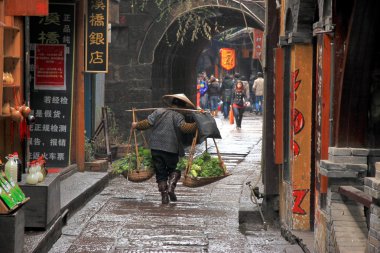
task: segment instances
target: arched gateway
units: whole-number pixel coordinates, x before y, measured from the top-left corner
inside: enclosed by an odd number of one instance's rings
[[[179,27],[178,18],[194,11],[201,16],[218,23],[219,31],[211,34],[215,35],[233,27],[251,27],[263,30],[265,12],[264,7],[260,4],[249,1],[225,1],[207,0],[205,1],[176,1],[169,7],[160,11],[155,4],[150,4],[139,10],[128,1],[121,1],[120,6],[120,24],[112,28],[112,42],[110,48],[109,63],[110,71],[106,76],[105,99],[105,104],[114,111],[121,129],[129,129],[130,115],[124,111],[133,107],[141,108],[160,105],[160,99],[163,94],[181,92],[186,93],[191,99],[195,100],[196,64],[198,56],[210,41],[200,36],[193,43],[188,37],[182,45],[175,37]]]

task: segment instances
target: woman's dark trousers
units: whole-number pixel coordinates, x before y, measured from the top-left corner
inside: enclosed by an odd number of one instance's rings
[[[162,200],[162,204],[169,204],[169,196],[172,201],[177,200],[174,190],[179,179],[181,175],[179,171],[176,171],[177,164],[179,160],[178,154],[157,150],[151,150],[153,164],[156,174],[156,181],[158,185],[159,192],[161,192]],[[168,178],[169,180],[169,186],[168,183]]]

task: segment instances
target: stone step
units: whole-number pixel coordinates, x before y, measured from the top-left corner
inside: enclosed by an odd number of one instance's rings
[[[35,231],[26,231],[24,238],[24,253],[39,253],[48,252],[54,243],[58,240],[62,233],[62,228],[65,224],[66,220],[82,207],[87,202],[102,190],[107,184],[111,176],[108,172],[79,172],[74,168],[72,171],[68,170],[62,175],[60,184],[61,212],[57,219],[50,227],[45,230]]]
[[[78,172],[65,179],[61,183],[61,212],[68,210],[68,215],[69,217],[79,209],[95,195],[101,191],[106,185],[110,177],[109,173],[105,172]]]

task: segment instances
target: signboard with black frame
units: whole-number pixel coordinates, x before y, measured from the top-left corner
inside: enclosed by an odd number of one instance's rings
[[[88,0],[86,23],[85,50],[86,55],[85,58],[85,71],[91,73],[104,73],[108,72],[108,35],[107,31],[108,25],[108,0]]]
[[[70,161],[73,92],[74,74],[73,76],[75,48],[75,3],[49,3],[49,16],[40,16],[30,17],[30,104],[36,120],[34,125],[30,126],[30,133],[29,146],[30,152],[28,160],[36,160],[41,154],[46,158],[46,167],[65,167],[69,165]]]

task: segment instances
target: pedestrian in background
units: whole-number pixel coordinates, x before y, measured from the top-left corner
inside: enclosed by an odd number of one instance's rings
[[[221,90],[222,99],[223,103],[223,113],[224,119],[228,119],[232,96],[233,88],[234,86],[233,81],[230,75],[226,75],[222,83]]]
[[[262,106],[264,91],[264,83],[263,74],[260,72],[257,73],[258,78],[255,80],[252,88],[255,94],[255,105],[256,109],[255,113],[261,115],[262,115]]]
[[[245,91],[246,97],[246,101],[249,101],[250,99],[250,89],[249,84],[245,76],[241,76],[240,80],[242,81],[243,87]]]
[[[201,73],[203,74],[200,81],[200,104],[202,109],[208,109],[208,79],[206,73],[206,72]]]
[[[234,87],[235,87],[238,80],[240,80],[240,73],[236,72],[238,73],[235,73],[233,76],[233,80],[232,78],[233,82]]]
[[[210,103],[210,105],[211,115],[215,117],[216,115],[217,117],[218,108],[218,104],[220,96],[220,88],[219,83],[215,77],[211,75],[209,83],[208,92]]]
[[[176,185],[181,176],[181,172],[176,170],[179,157],[184,156],[184,148],[181,141],[180,132],[187,133],[193,133],[196,129],[196,123],[186,123],[183,115],[177,111],[164,108],[161,108],[156,110],[144,120],[137,122],[132,122],[131,128],[135,129],[143,130],[151,128],[152,130],[149,141],[154,169],[156,174],[156,181],[158,185],[158,189],[162,197],[162,204],[169,204],[169,199],[172,201],[178,201],[175,192]],[[173,95],[166,95],[162,97],[163,102],[171,108],[180,108],[195,109],[194,104],[183,94],[175,94]]]
[[[255,94],[253,90],[253,85],[256,78],[254,75],[251,75],[249,80],[250,94],[250,99],[251,105],[250,110],[251,114],[254,110],[255,104]]]
[[[234,116],[236,124],[236,129],[241,129],[241,125],[244,111],[245,107],[246,95],[243,84],[241,80],[238,80],[235,86],[235,88],[232,94],[232,106],[234,114]]]

